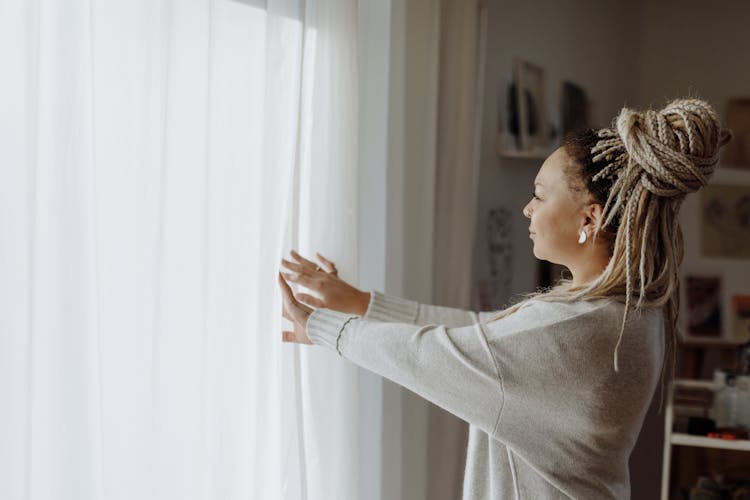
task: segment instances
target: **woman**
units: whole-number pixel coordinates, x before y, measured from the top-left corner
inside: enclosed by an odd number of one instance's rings
[[[611,129],[585,130],[570,137],[544,161],[535,179],[532,200],[524,207],[535,257],[566,266],[573,276],[550,290],[538,292],[500,313],[477,313],[423,304],[374,292],[362,292],[339,279],[334,265],[318,255],[323,268],[292,252],[296,262],[281,260],[293,274],[280,275],[285,317],[294,323],[294,331],[283,333],[283,341],[321,345],[333,349],[351,361],[398,383],[471,423],[463,498],[630,498],[628,461],[649,405],[676,339],[679,292],[678,269],[684,252],[677,214],[685,195],[706,184],[718,160],[719,149],[732,135],[721,127],[713,108],[698,99],[675,100],[662,109],[639,112],[622,108]],[[306,286],[318,295],[293,294],[287,281]]]

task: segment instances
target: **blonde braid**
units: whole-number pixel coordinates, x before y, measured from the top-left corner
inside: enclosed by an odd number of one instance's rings
[[[672,223],[661,229],[669,234],[667,257],[673,271],[668,290],[676,289],[678,261],[674,261],[674,250],[683,245],[676,235],[679,228],[676,217],[679,206],[686,195],[707,184],[717,162],[719,148],[729,140],[730,134],[726,131],[721,132],[721,126],[714,110],[705,102],[695,99],[684,99],[670,102],[663,110],[639,112],[624,108],[615,120],[615,130],[605,129],[599,133],[601,139],[591,151],[595,161],[606,160],[617,154],[613,162],[593,178],[620,170],[618,179],[612,187],[604,209],[605,228],[619,214],[625,222],[625,306],[622,324],[614,356],[614,368],[618,371],[618,351],[626,325],[635,282],[639,290],[636,309],[642,308],[647,298],[648,283],[653,281],[647,274],[647,251],[651,243],[652,226],[656,214],[651,210],[653,197],[671,198],[678,203],[670,203]],[[633,242],[639,232],[639,244],[637,276],[633,264]],[[676,331],[676,322],[669,327],[674,343]],[[676,316],[676,310],[667,315],[672,316]],[[637,219],[640,231],[635,230]]]

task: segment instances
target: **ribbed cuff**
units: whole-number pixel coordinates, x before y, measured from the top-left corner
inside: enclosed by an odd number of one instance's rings
[[[387,295],[376,291],[371,291],[371,299],[363,319],[387,322],[415,323],[418,313],[419,303],[414,301],[394,296]]]
[[[323,308],[313,310],[307,321],[307,334],[313,344],[324,346],[336,350],[341,357],[340,344],[341,335],[347,323],[361,317]]]

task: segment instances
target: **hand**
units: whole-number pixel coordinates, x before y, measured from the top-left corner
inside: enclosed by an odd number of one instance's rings
[[[298,302],[295,298],[290,287],[285,281],[281,273],[279,273],[279,283],[282,290],[283,307],[282,314],[283,317],[293,322],[294,326],[294,331],[282,331],[282,341],[306,344],[312,344],[306,332],[307,325],[307,321],[313,309],[305,305]]]
[[[293,272],[282,274],[286,280],[303,286],[313,291],[317,296],[301,293],[296,294],[297,300],[317,308],[325,308],[347,313],[363,316],[366,312],[370,301],[370,292],[364,292],[352,286],[338,277],[338,271],[333,263],[318,253],[316,255],[321,264],[320,266],[311,261],[304,258],[293,250],[289,253],[296,262],[292,262],[282,259],[282,265]]]

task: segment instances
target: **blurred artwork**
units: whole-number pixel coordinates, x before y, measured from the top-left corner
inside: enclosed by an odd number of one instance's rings
[[[707,277],[687,276],[686,283],[688,335],[704,337],[721,337],[721,304],[720,277]]]
[[[733,340],[743,342],[750,340],[750,295],[735,295],[732,300],[733,324]]]
[[[588,103],[585,91],[580,87],[570,82],[564,81],[562,85],[562,100],[561,104],[562,120],[562,129],[563,137],[573,130],[588,127]]]
[[[710,185],[705,187],[701,195],[701,243],[702,255],[710,257],[739,258],[745,259],[750,258],[750,186],[718,185]]]
[[[729,100],[727,111],[727,127],[733,132],[733,139],[722,149],[721,158],[722,164],[731,167],[750,168],[750,98],[736,98]]]
[[[529,62],[516,59],[514,63],[513,83],[508,100],[509,112],[509,126],[511,133],[517,133],[518,149],[524,151],[532,151],[546,148],[548,141],[548,135],[546,115],[545,88],[544,72],[542,68]]]
[[[477,308],[482,311],[498,310],[509,300],[511,288],[511,281],[513,276],[512,267],[512,241],[511,237],[512,225],[511,211],[505,207],[489,210],[487,221],[486,232],[488,245],[489,265],[489,276],[479,281],[477,290],[476,303]]]

